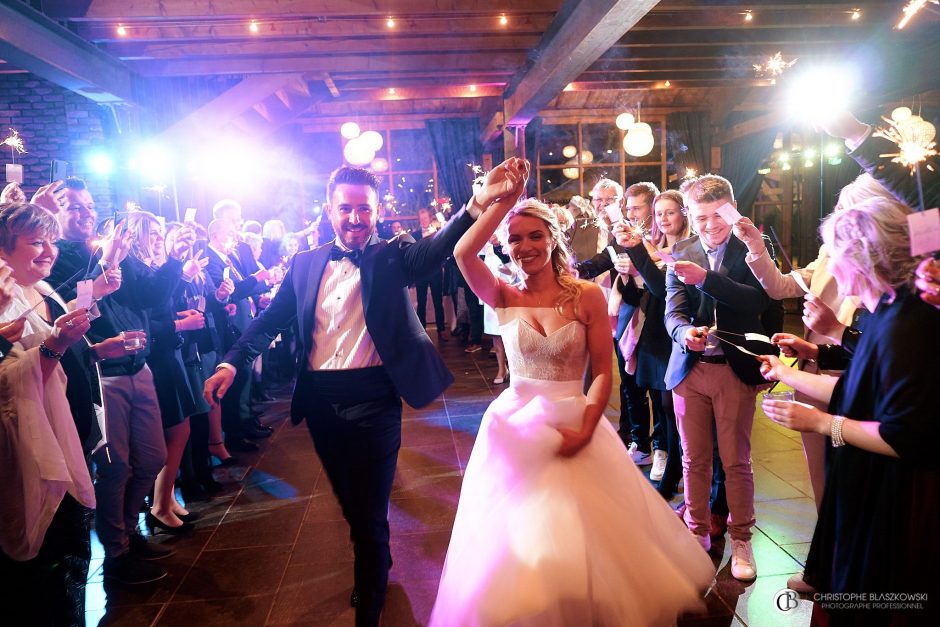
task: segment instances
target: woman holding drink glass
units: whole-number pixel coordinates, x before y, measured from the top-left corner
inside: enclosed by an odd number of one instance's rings
[[[911,258],[906,216],[911,210],[893,199],[870,198],[831,214],[820,228],[830,256],[829,268],[843,295],[857,296],[871,315],[864,321],[861,338],[848,368],[840,377],[810,374],[786,366],[774,356],[761,356],[763,373],[766,379],[784,382],[817,401],[828,402],[828,412],[803,403],[764,399],[762,408],[770,419],[788,428],[830,436],[833,448],[823,498],[805,572],[805,581],[823,593],[888,593],[923,594],[921,610],[909,617],[919,624],[937,613],[940,588],[938,573],[940,513],[938,503],[940,464],[935,449],[940,430],[932,388],[940,377],[935,347],[940,346],[940,312],[919,299],[910,281],[919,258]],[[895,607],[864,615],[831,607],[830,624],[853,624],[862,619],[884,624],[899,620]]]

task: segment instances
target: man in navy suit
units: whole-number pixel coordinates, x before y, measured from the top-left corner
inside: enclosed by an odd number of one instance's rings
[[[279,331],[298,319],[306,365],[300,370],[292,401],[292,422],[305,421],[351,530],[355,554],[355,585],[352,602],[357,608],[357,625],[377,625],[385,597],[391,561],[387,512],[401,438],[402,398],[413,407],[423,407],[439,396],[453,380],[411,307],[407,286],[439,271],[442,263],[481,210],[471,204],[434,235],[416,242],[406,233],[387,241],[377,238],[376,227],[379,214],[378,180],[366,170],[344,167],[335,171],[328,182],[326,213],[337,236],[331,243],[295,256],[279,290],[267,309],[246,329],[204,388],[208,399],[224,395],[238,370],[245,368]]]
[[[730,518],[728,527],[732,542],[731,572],[736,579],[748,581],[757,577],[751,544],[751,528],[755,524],[753,476],[750,455],[750,439],[757,392],[763,383],[758,360],[731,345],[745,345],[752,353],[777,352],[772,346],[759,342],[745,342],[745,333],[767,334],[760,317],[772,302],[745,263],[746,246],[731,235],[732,227],[717,212],[725,204],[735,205],[731,184],[721,176],[707,175],[697,179],[687,192],[690,221],[697,234],[674,245],[675,265],[667,271],[665,325],[674,343],[665,378],[666,388],[673,390],[675,411],[682,444],[686,508],[684,520],[706,550],[710,550],[709,523],[709,500],[713,454],[712,424],[715,424],[719,453],[726,476],[726,491]]]

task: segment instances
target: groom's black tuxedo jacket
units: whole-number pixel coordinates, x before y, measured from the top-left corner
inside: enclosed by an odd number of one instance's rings
[[[717,328],[728,333],[720,334],[723,339],[742,345],[756,354],[778,354],[774,346],[759,342],[747,341],[739,334],[750,333],[768,334],[760,318],[772,302],[745,262],[747,248],[734,236],[730,235],[719,270],[709,270],[709,262],[697,235],[679,242],[674,246],[672,255],[677,260],[691,261],[706,269],[707,273],[701,288],[682,283],[671,268],[667,269],[665,325],[673,341],[672,353],[667,369],[665,382],[667,389],[673,390],[694,367],[702,353],[688,350],[684,338],[687,330],[693,326],[710,326],[717,321]],[[758,385],[765,382],[760,373],[758,360],[722,342],[721,346],[729,365],[741,381],[748,385]]]
[[[424,407],[441,394],[453,379],[420,323],[410,300],[407,286],[440,270],[443,260],[451,254],[457,241],[474,221],[464,209],[433,236],[416,242],[406,233],[387,241],[374,236],[364,250],[360,263],[361,286],[366,327],[387,373],[401,397],[412,407]],[[246,368],[279,331],[298,319],[304,358],[301,367],[305,367],[311,352],[319,287],[324,270],[330,259],[331,242],[315,249],[298,253],[294,258],[280,288],[268,308],[252,322],[223,360],[239,368]]]

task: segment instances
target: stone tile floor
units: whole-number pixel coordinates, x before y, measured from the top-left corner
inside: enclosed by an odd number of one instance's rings
[[[95,543],[87,593],[86,625],[162,625],[354,625],[354,612],[348,604],[353,578],[348,530],[304,427],[292,428],[286,419],[288,404],[285,399],[268,405],[263,419],[277,428],[258,454],[241,455],[247,466],[228,476],[229,490],[209,503],[193,503],[193,509],[204,514],[192,536],[179,538],[158,535],[155,539],[173,546],[177,554],[161,562],[171,574],[157,583],[135,587],[112,586],[103,582],[101,546]],[[485,350],[468,356],[455,340],[442,345],[442,353],[458,380],[441,398],[422,410],[405,408],[401,451],[390,510],[394,565],[382,624],[394,627],[426,625],[434,599],[458,499],[462,476],[483,411],[503,386],[492,385],[496,364]],[[785,616],[775,609],[773,595],[785,587],[788,576],[801,570],[815,524],[816,514],[798,435],[771,423],[758,409],[753,432],[753,454],[757,507],[754,547],[759,576],[755,583],[744,585],[730,576],[730,545],[712,548],[717,571],[716,584],[706,597],[706,612],[681,617],[680,626],[808,626],[813,603],[805,600]],[[619,400],[613,396],[606,415],[616,423],[619,413]],[[672,504],[681,504],[681,493]]]

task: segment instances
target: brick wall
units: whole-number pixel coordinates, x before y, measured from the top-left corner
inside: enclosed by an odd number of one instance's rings
[[[92,149],[106,146],[106,132],[102,119],[111,115],[109,110],[84,97],[30,74],[0,74],[0,141],[9,134],[9,128],[15,128],[23,139],[27,153],[16,157],[16,162],[24,165],[24,188],[29,196],[39,186],[49,182],[51,159],[61,159],[70,162],[70,174],[84,178],[101,209],[107,210],[112,203],[112,186],[103,176],[91,172],[86,162],[86,156]],[[4,171],[4,165],[11,162],[10,150],[5,145],[0,152],[0,174]]]

